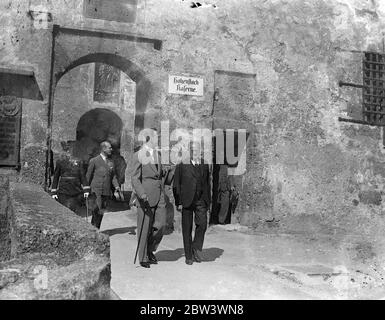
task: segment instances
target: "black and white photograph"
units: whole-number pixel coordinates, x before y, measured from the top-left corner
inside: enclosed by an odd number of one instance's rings
[[[98,300],[135,301],[135,315],[163,317],[196,316],[250,317],[252,300],[385,300],[385,0],[0,0],[0,300]]]

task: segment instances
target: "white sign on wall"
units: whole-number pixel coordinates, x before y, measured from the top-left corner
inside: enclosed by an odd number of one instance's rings
[[[169,75],[169,88],[168,92],[174,94],[190,95],[199,96],[203,96],[203,78],[194,77],[186,76],[173,75]]]

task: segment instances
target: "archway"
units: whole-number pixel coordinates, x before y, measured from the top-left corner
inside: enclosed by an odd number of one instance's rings
[[[103,53],[95,53],[82,57],[68,65],[63,71],[57,73],[55,81],[55,94],[53,98],[51,117],[52,121],[51,125],[50,150],[52,151],[58,143],[54,137],[57,130],[54,114],[58,93],[57,91],[60,86],[61,80],[66,78],[72,71],[89,66],[93,72],[97,65],[104,65],[112,67],[125,75],[125,80],[122,81],[133,83],[135,92],[131,92],[134,97],[134,104],[133,108],[125,109],[123,105],[119,106],[119,103],[115,104],[107,104],[107,108],[115,111],[124,123],[124,129],[122,132],[124,139],[124,148],[122,153],[118,151],[117,145],[114,149],[115,153],[124,157],[128,167],[130,167],[132,154],[135,149],[135,137],[139,131],[143,129],[144,125],[144,119],[146,111],[151,84],[144,74],[135,64],[124,58],[113,54]],[[79,120],[75,117],[67,116],[65,121],[73,123],[67,126],[67,130],[73,126],[75,121]],[[125,190],[130,189],[130,180],[126,172],[122,180],[125,182]],[[87,148],[91,148],[87,155],[93,154],[95,149],[89,145]],[[92,106],[88,103],[91,108],[105,107],[103,103],[97,106]],[[47,185],[51,185],[50,175],[47,180]],[[81,108],[82,114],[90,110]],[[70,79],[68,86],[73,86],[76,82],[72,83]],[[68,100],[73,99],[72,95],[68,94]],[[93,90],[91,87],[95,84],[91,82],[89,90]],[[85,162],[89,160],[89,157],[84,157]],[[87,79],[94,77],[91,74]],[[121,143],[119,139],[119,151]],[[51,162],[47,165],[52,166]],[[73,140],[72,136],[69,140]],[[80,153],[82,157],[85,155]]]
[[[50,174],[52,167],[50,160],[50,155],[52,151],[53,107],[56,86],[60,79],[71,70],[81,65],[89,63],[104,63],[115,67],[122,71],[136,83],[136,96],[134,130],[134,136],[144,127],[145,115],[150,93],[151,95],[151,83],[146,76],[144,71],[133,61],[141,61],[144,59],[150,63],[161,48],[162,40],[148,38],[137,35],[92,29],[73,29],[54,25],[53,30],[51,64],[51,76],[48,106],[48,126],[45,189],[51,184],[51,178]]]
[[[55,88],[60,79],[67,73],[78,66],[91,63],[101,63],[113,66],[123,72],[136,83],[136,93],[135,116],[135,133],[139,132],[144,126],[144,117],[147,106],[150,90],[151,92],[151,83],[142,70],[136,65],[127,59],[117,55],[108,53],[93,53],[82,57],[72,62],[63,69],[63,71],[58,72],[55,76]]]
[[[89,160],[100,152],[100,142],[107,140],[111,142],[113,149],[113,159],[118,172],[118,179],[125,191],[130,189],[130,182],[129,171],[125,168],[130,167],[134,150],[134,126],[136,98],[136,83],[120,70],[108,64],[98,62],[83,64],[69,68],[62,75],[56,86],[55,95],[53,103],[53,124],[51,140],[51,146],[54,160],[58,159],[62,151],[62,142],[66,142],[72,146],[73,155],[77,158],[81,159],[87,164]]]

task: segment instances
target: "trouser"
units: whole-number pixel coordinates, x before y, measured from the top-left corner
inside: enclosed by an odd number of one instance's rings
[[[166,205],[164,197],[162,195],[157,205],[158,206],[151,207],[151,214],[144,213],[141,207],[138,204],[137,217],[137,230],[138,248],[139,262],[148,262],[148,252],[152,252],[156,251],[163,237],[164,232],[166,227]]]
[[[91,224],[97,228],[100,229],[104,213],[105,208],[106,209],[110,196],[102,195],[97,195],[93,194],[89,199],[90,204],[89,204],[92,211],[92,215]]]
[[[58,201],[64,206],[68,208],[72,211],[77,214],[80,214],[80,210],[82,201],[82,194],[70,195],[65,194],[61,193],[58,193]]]
[[[182,208],[182,231],[184,248],[185,254],[185,258],[191,260],[193,256],[193,249],[200,251],[202,251],[205,233],[207,228],[207,207],[204,201],[199,200],[192,204],[189,208]],[[192,230],[194,219],[196,227],[195,229],[194,240],[192,237]]]
[[[228,191],[220,191],[219,200],[220,207],[219,208],[218,217],[218,221],[220,224],[224,224],[228,215],[229,211],[230,199],[230,192]]]

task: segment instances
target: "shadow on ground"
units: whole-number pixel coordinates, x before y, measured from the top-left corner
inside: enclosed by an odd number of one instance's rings
[[[214,247],[214,248],[203,249],[202,254],[204,261],[206,261],[210,262],[214,261],[222,255],[224,251],[223,249],[217,248]]]
[[[117,234],[125,234],[127,233],[131,235],[136,235],[135,229],[136,231],[136,226],[131,226],[133,227],[127,227],[117,228],[106,230],[104,230],[101,232],[109,236],[113,236]]]
[[[156,253],[156,256],[159,261],[176,261],[184,256],[184,250],[183,248],[179,248],[175,250],[163,250]],[[214,261],[218,258],[223,254],[224,250],[219,248],[206,248],[208,249],[203,249],[202,254],[203,258],[203,262],[210,262]]]

